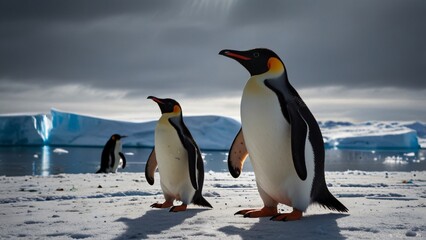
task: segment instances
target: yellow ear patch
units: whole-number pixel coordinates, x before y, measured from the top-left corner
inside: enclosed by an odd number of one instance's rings
[[[173,113],[180,113],[181,112],[181,108],[177,105],[175,105],[173,111]]]
[[[269,72],[271,72],[275,74],[282,74],[280,73],[284,72],[285,68],[282,62],[278,59],[274,57],[272,57],[268,60],[268,64]]]

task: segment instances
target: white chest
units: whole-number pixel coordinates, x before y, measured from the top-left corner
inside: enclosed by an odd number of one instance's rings
[[[278,157],[287,161],[288,157],[286,157],[290,151],[290,126],[283,116],[278,98],[275,93],[264,85],[262,81],[253,76],[248,82],[244,90],[241,105],[241,114],[242,126],[246,143],[252,162],[257,165],[256,161],[262,159],[262,162],[267,161],[275,162]]]
[[[114,152],[114,157],[115,159],[113,168],[112,166],[112,171],[115,172],[116,172],[119,166],[121,157],[120,158],[119,152],[123,151],[122,150],[122,145],[120,140],[118,140],[115,145]]]
[[[157,158],[159,164],[163,161],[178,160],[182,160],[181,157],[187,153],[183,146],[177,132],[172,125],[159,122],[156,128],[155,133],[155,143]]]
[[[258,186],[275,201],[290,205],[300,204],[298,209],[305,209],[309,202],[309,195],[313,177],[313,171],[314,161],[312,148],[308,140],[306,140],[305,151],[305,156],[308,173],[308,178],[304,181],[300,180],[295,170],[291,149],[291,126],[284,117],[278,98],[274,92],[264,85],[263,81],[257,76],[250,78],[244,90],[241,105],[241,116],[244,138],[254,170]]]
[[[167,185],[173,185],[174,183],[182,181],[187,178],[189,179],[188,162],[188,156],[186,150],[182,144],[178,134],[172,125],[162,119],[160,119],[155,130],[155,147],[156,155],[161,181]]]

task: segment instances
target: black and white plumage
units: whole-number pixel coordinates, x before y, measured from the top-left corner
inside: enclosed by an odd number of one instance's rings
[[[122,152],[122,146],[121,139],[126,137],[127,136],[122,136],[118,134],[113,134],[109,139],[105,145],[102,151],[101,158],[101,164],[100,169],[95,173],[116,173],[120,165],[120,161],[123,169],[125,168],[126,164],[126,159],[123,153]]]
[[[157,165],[160,176],[160,182],[166,202],[154,204],[151,207],[162,208],[172,207],[174,200],[182,201],[182,205],[173,207],[170,211],[184,211],[189,203],[212,208],[212,207],[202,195],[202,191],[204,180],[204,164],[200,150],[187,127],[185,126],[182,115],[182,110],[178,102],[172,99],[162,99],[150,96],[149,98],[156,102],[160,107],[162,114],[155,129],[155,146],[148,159],[145,171],[145,175],[148,182],[151,186],[154,182],[154,175]]]
[[[310,204],[317,203],[332,210],[346,212],[347,208],[336,199],[329,191],[325,182],[324,169],[324,146],[321,131],[314,117],[298,93],[289,82],[284,64],[274,52],[268,49],[254,49],[246,51],[222,50],[219,54],[236,60],[248,70],[251,76],[245,86],[241,102],[241,114],[242,128],[236,137],[229,153],[228,165],[232,176],[236,177],[240,175],[245,159],[249,154],[254,170],[259,193],[264,203],[264,208],[258,210],[254,209],[242,210],[237,214],[243,214],[247,217],[273,216],[272,220],[296,220],[301,218],[302,214]],[[276,207],[279,202],[293,207],[293,212],[288,214],[278,214]]]

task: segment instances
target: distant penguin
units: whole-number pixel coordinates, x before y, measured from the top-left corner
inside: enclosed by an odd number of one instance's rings
[[[347,208],[330,193],[325,182],[324,165],[324,145],[322,135],[316,120],[304,102],[288,80],[286,69],[283,62],[273,51],[266,49],[253,49],[246,51],[223,50],[218,54],[234,59],[246,68],[251,76],[248,80],[244,89],[241,104],[241,116],[242,128],[237,135],[231,147],[228,157],[228,165],[231,175],[236,178],[240,175],[245,159],[249,154],[254,171],[258,190],[264,204],[263,209],[248,209],[237,212],[245,217],[262,217],[271,216],[271,220],[280,221],[300,220],[304,212],[310,204],[315,203],[333,210],[341,212],[348,212]],[[281,203],[293,207],[293,211],[289,213],[278,214],[277,203]]]
[[[120,159],[122,162],[122,168],[124,169],[126,165],[126,159],[123,153],[122,152],[122,148],[121,139],[126,137],[127,136],[122,136],[118,134],[113,134],[104,146],[101,157],[101,166],[99,170],[95,173],[116,173],[118,168],[120,164]]]
[[[204,164],[200,150],[183,121],[181,105],[173,99],[162,99],[151,96],[147,98],[156,102],[160,107],[162,114],[155,128],[155,145],[148,159],[145,170],[145,175],[147,180],[150,185],[154,185],[154,175],[157,165],[160,176],[160,183],[165,199],[164,203],[155,203],[150,206],[154,208],[167,208],[172,207],[169,211],[174,212],[185,211],[188,204],[192,203],[196,205],[212,208],[211,204],[202,196],[202,191],[204,179]],[[182,202],[181,206],[173,206],[174,199]]]

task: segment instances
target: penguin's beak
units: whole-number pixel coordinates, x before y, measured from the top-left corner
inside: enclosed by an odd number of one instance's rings
[[[160,99],[156,97],[152,96],[149,96],[148,99],[150,99],[157,103],[163,115],[164,112],[167,112],[166,109],[165,110],[167,103],[166,105],[167,101],[166,103],[165,99]]]
[[[125,135],[121,135],[123,136],[120,136],[120,138],[124,138],[129,137]]]
[[[243,60],[244,61],[251,60],[252,58],[245,56],[244,52],[240,51],[226,49],[219,51],[219,55],[222,55],[236,60],[239,61]]]
[[[246,68],[246,69],[250,74],[252,76],[256,75],[260,73],[266,72],[268,69],[260,71],[258,71],[258,67],[256,65],[256,59],[252,58],[251,50],[247,51],[239,51],[226,49],[219,52],[219,55],[222,55],[230,58],[235,60],[239,63]]]
[[[154,101],[159,104],[164,104],[160,99],[153,96],[149,96],[149,97],[146,98],[149,99],[150,99]]]

